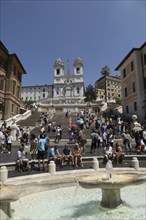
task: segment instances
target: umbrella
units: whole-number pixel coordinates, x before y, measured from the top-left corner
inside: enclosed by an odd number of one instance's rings
[[[77,125],[75,124],[69,124],[69,127],[77,127]]]
[[[138,131],[142,131],[143,129],[140,123],[136,122],[135,121],[134,126],[132,130],[135,132]]]

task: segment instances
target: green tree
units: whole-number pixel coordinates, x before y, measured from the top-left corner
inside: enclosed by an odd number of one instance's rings
[[[116,100],[116,104],[121,105],[122,103],[122,102],[121,98],[117,97],[114,99]]]
[[[84,98],[85,102],[95,101],[96,99],[96,95],[94,87],[90,84],[86,87],[85,92],[85,100]]]
[[[102,67],[101,71],[101,75],[104,76],[110,76],[111,75],[111,71],[109,67],[107,66],[109,65],[106,65]]]

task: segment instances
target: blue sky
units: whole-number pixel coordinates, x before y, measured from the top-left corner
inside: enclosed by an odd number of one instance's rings
[[[25,69],[27,74],[23,76],[22,85],[25,86],[40,84],[52,84],[53,82],[54,67],[53,67],[55,60],[59,57],[63,60],[65,67],[65,74],[67,71],[67,61],[69,58],[70,68],[70,72],[73,73],[73,63],[75,58],[79,56],[83,59],[84,65],[84,75],[85,87],[89,84],[94,85],[94,82],[101,77],[101,69],[104,65],[108,65],[110,67],[112,76],[118,74],[118,73],[115,69],[121,61],[133,47],[140,47],[146,40],[146,0],[93,0],[95,1],[89,0],[71,0],[61,1],[53,0],[0,0],[0,39],[9,51],[11,53],[16,53]]]

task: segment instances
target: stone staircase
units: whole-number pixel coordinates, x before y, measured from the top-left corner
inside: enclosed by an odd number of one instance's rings
[[[69,129],[69,124],[76,124],[77,118],[77,116],[73,115],[70,116],[70,119],[65,118],[65,114],[62,112],[57,112],[53,117],[53,118],[48,121],[52,122],[56,122],[55,123],[56,126],[61,125],[62,131],[62,139],[68,139],[69,137],[68,133]],[[39,116],[41,113],[42,112],[34,111],[31,116],[24,120],[18,121],[20,122],[16,123],[20,125],[20,127],[25,127],[27,126],[32,127],[31,133],[35,133],[37,136],[40,132],[40,127],[38,122]],[[50,139],[55,139],[55,132],[51,131],[50,133],[46,132],[49,136]],[[91,129],[86,129],[85,132],[86,137],[89,138],[90,138]],[[46,130],[47,132],[47,128],[46,126]]]
[[[32,127],[36,127],[36,122],[38,122],[39,117],[40,113],[38,111],[34,111],[33,113],[32,111],[31,117],[30,115],[27,119],[18,121],[17,124],[21,126],[19,127],[26,127],[27,126]]]

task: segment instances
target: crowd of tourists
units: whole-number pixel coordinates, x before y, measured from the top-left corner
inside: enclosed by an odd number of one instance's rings
[[[120,117],[113,118],[109,116],[108,117],[104,116],[97,112],[92,112],[87,114],[87,112],[82,111],[76,115],[76,123],[73,125],[68,127],[68,143],[63,146],[63,150],[60,146],[60,141],[62,138],[62,125],[57,125],[57,123],[53,121],[51,123],[48,119],[48,113],[42,113],[39,118],[40,126],[39,134],[32,133],[29,127],[20,128],[19,125],[16,134],[16,139],[20,141],[20,146],[17,152],[17,158],[18,170],[22,171],[24,164],[29,174],[30,168],[29,162],[31,158],[32,165],[37,158],[38,164],[38,171],[42,170],[45,171],[45,165],[46,159],[48,163],[52,160],[56,163],[56,166],[62,167],[66,164],[70,165],[75,168],[76,167],[83,167],[83,163],[82,158],[86,153],[86,147],[87,143],[86,130],[88,129],[90,133],[90,155],[98,155],[98,149],[102,150],[103,154],[103,163],[105,164],[109,159],[114,163],[112,164],[122,163],[125,154],[132,154],[133,144],[136,154],[143,154],[146,150],[146,129],[143,125],[139,131],[133,131],[131,122],[131,127]],[[0,129],[0,151],[2,154],[5,148],[9,154],[11,151],[13,141],[13,137],[11,133],[11,128],[7,126],[5,120]],[[54,139],[54,146],[50,144],[50,139],[49,135],[52,130],[55,134]],[[65,120],[69,120],[70,113],[65,113]],[[122,142],[120,145],[116,139],[118,137],[122,138]]]

